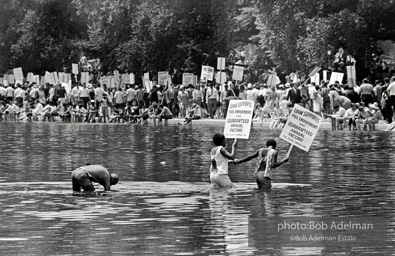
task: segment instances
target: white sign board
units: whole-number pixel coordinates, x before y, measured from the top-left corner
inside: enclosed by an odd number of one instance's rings
[[[355,66],[349,66],[345,67],[347,68],[347,78],[348,84],[352,86],[353,87],[357,86],[356,85],[356,71]]]
[[[343,78],[344,74],[342,73],[336,72],[332,72],[331,75],[329,83],[329,85],[334,84],[335,84],[336,80],[337,81],[340,83],[342,83]]]
[[[20,67],[16,68],[13,69],[13,73],[15,77],[15,79],[18,81],[22,81],[23,83],[24,78],[22,68]]]
[[[201,79],[203,81],[213,81],[214,75],[214,68],[209,66],[202,66]]]
[[[225,70],[225,58],[221,57],[220,56],[217,60],[217,69],[220,70]]]
[[[216,75],[215,79],[217,83],[221,84],[225,83],[227,79],[226,72],[217,72]]]
[[[81,83],[83,83],[88,84],[89,82],[89,73],[87,72],[81,72],[81,81],[80,79]]]
[[[168,75],[169,75],[167,71],[161,71],[163,72],[158,72],[158,85],[166,85],[168,80]]]
[[[224,134],[226,138],[233,138],[248,139],[249,137],[251,127],[252,123],[252,119],[254,106],[254,101],[244,100],[230,100],[226,118],[224,130]]]
[[[311,76],[311,82],[313,82],[317,85],[321,84],[320,83],[320,75],[321,74],[317,73],[313,76]]]
[[[73,63],[72,66],[72,73],[74,74],[78,74],[79,73],[78,70],[78,64]]]
[[[232,78],[232,80],[241,81],[243,80],[244,67],[239,66],[235,65],[234,66]]]
[[[287,120],[287,121],[280,135],[280,138],[297,147],[307,152],[308,152],[311,145],[321,125],[323,118],[320,116],[296,104],[295,104],[293,109]]]
[[[182,85],[186,86],[190,84],[195,85],[195,75],[192,73],[183,73],[182,81]]]
[[[135,84],[135,77],[134,73],[130,73],[129,76],[130,76],[129,80],[130,78],[130,84]]]
[[[46,70],[44,78],[44,82],[47,83],[54,85],[55,83],[54,77],[53,74],[47,71]]]
[[[323,81],[327,82],[328,81],[327,76],[328,78],[328,72],[329,71],[325,70],[323,72]]]

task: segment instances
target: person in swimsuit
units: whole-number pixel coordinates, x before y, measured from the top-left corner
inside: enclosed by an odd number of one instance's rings
[[[229,159],[233,160],[235,156],[235,149],[237,145],[237,141],[236,138],[232,146],[232,150],[230,154],[225,148],[226,144],[225,136],[220,133],[216,133],[213,137],[213,143],[216,145],[211,150],[210,154],[211,158],[210,176],[210,180],[214,187],[231,188],[235,186],[230,179],[228,175],[228,163]]]
[[[117,174],[110,174],[108,170],[104,167],[100,165],[88,165],[80,167],[73,171],[71,175],[72,181],[73,192],[80,192],[81,188],[86,192],[94,192],[95,188],[92,182],[96,182],[103,186],[105,191],[109,191],[111,185],[117,184],[119,179]]]
[[[288,157],[285,157],[281,162],[277,162],[278,153],[276,149],[276,141],[273,139],[269,139],[266,143],[266,148],[261,148],[253,154],[247,157],[240,159],[236,159],[231,163],[238,164],[249,161],[252,159],[258,157],[258,161],[255,168],[254,173],[255,178],[259,189],[266,189],[271,188],[272,170],[282,165],[283,163],[288,162]]]

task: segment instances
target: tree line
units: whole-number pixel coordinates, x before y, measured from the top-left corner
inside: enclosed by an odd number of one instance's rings
[[[100,58],[104,74],[116,69],[122,72],[133,72],[139,76],[149,71],[189,72],[199,74],[202,65],[216,66],[217,57],[226,57],[228,65],[240,60],[249,67],[247,72],[254,72],[259,76],[264,70],[275,67],[277,71],[289,73],[299,71],[307,72],[315,66],[336,69],[345,64],[336,60],[339,49],[343,50],[344,58],[351,55],[357,66],[357,73],[365,75],[375,71],[378,65],[378,57],[382,52],[377,44],[378,40],[395,40],[395,2],[391,0],[227,0],[220,1],[211,0],[71,0],[3,0],[0,9],[0,73],[5,73],[15,67],[22,67],[24,72],[33,72],[41,75],[46,71],[71,71],[71,64],[78,62],[82,55],[89,59]]]

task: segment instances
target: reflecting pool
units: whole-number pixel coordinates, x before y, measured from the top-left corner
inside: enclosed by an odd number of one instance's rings
[[[185,126],[140,126],[120,124],[109,125],[97,124],[27,123],[1,122],[0,127],[0,255],[68,255],[72,254],[91,255],[101,254],[136,255],[330,255],[334,254],[351,255],[371,254],[384,255],[394,254],[395,204],[395,139],[390,133],[355,131],[320,131],[308,153],[294,148],[288,163],[275,170],[273,176],[274,187],[269,191],[257,191],[253,176],[254,160],[244,164],[230,167],[230,177],[238,186],[231,190],[213,190],[209,183],[209,154],[213,134],[223,131],[221,127]],[[326,216],[384,216],[387,222],[386,246],[378,248],[272,247],[260,249],[248,245],[248,217],[303,216],[309,217]],[[120,176],[120,182],[111,188],[117,191],[104,194],[99,192],[93,196],[72,196],[70,174],[74,169],[88,163],[101,164]],[[288,144],[279,139],[280,130],[274,130],[253,128],[249,140],[239,140],[236,154],[237,158],[251,154],[271,138],[277,139],[280,160],[288,150]],[[233,140],[228,140],[229,147]]]

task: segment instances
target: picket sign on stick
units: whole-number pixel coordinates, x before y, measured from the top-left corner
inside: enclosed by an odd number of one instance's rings
[[[246,100],[230,100],[224,127],[224,134],[226,138],[232,138],[249,139],[250,130],[252,125],[252,118],[254,106],[254,101]]]
[[[293,109],[289,116],[285,125],[279,137],[292,145],[290,146],[295,146],[307,152],[308,152],[317,133],[321,125],[323,118],[320,116],[296,104],[295,104]],[[289,152],[286,154],[289,155],[293,147],[290,147]]]

